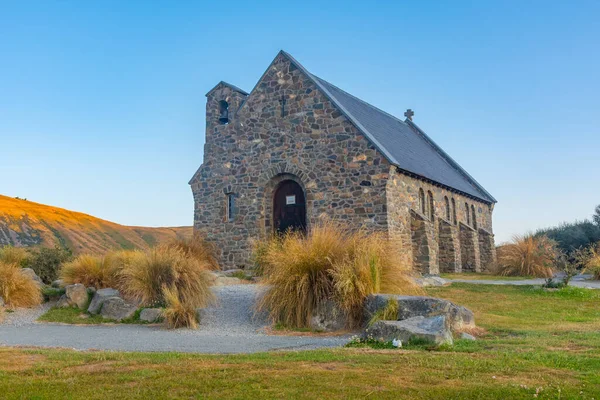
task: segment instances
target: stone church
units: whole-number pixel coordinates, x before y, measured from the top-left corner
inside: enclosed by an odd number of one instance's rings
[[[324,215],[352,226],[387,232],[420,272],[432,274],[443,272],[484,271],[496,261],[492,219],[495,199],[412,121],[413,112],[408,110],[403,121],[357,98],[311,73],[286,52],[280,51],[250,93],[222,81],[206,94],[206,137],[203,163],[190,181],[195,203],[194,228],[215,242],[221,253],[222,268],[242,268],[251,266],[252,241],[292,228],[307,231]]]

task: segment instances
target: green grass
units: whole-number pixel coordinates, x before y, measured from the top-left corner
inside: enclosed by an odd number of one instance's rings
[[[484,273],[462,272],[464,273],[441,273],[440,277],[447,279],[477,280],[488,280],[509,281],[513,281],[530,279],[534,279],[534,277],[528,276],[505,276],[495,275]]]
[[[35,398],[42,399],[78,398],[89,399],[109,397],[113,399],[153,398],[258,398],[343,399],[347,398],[390,399],[543,399],[600,398],[600,291],[571,288],[549,291],[529,286],[454,285],[426,289],[429,295],[446,298],[468,307],[474,311],[478,326],[488,330],[478,341],[457,340],[454,346],[435,349],[425,344],[406,345],[401,349],[388,349],[383,345],[378,349],[360,347],[298,352],[274,352],[244,355],[201,355],[170,353],[81,352],[69,350],[20,349],[0,347],[0,394],[7,399]]]
[[[47,322],[69,324],[100,324],[109,323],[113,324],[117,323],[124,324],[148,324],[148,322],[139,320],[139,317],[142,309],[137,309],[132,317],[118,321],[104,318],[99,315],[93,315],[74,307],[64,308],[53,307],[44,314],[38,318],[38,321]]]

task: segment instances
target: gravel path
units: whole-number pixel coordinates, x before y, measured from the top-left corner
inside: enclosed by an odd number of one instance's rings
[[[534,279],[512,280],[479,280],[457,279],[445,279],[449,282],[455,282],[479,284],[500,285],[541,285],[545,283],[545,279],[539,278]],[[600,281],[594,280],[590,280],[588,275],[581,275],[575,277],[569,282],[569,286],[592,289],[600,289]]]
[[[13,318],[4,321],[0,326],[0,346],[31,346],[72,348],[82,350],[96,349],[122,351],[168,351],[206,353],[247,353],[276,350],[300,350],[342,346],[349,340],[349,336],[278,336],[265,334],[264,329],[267,324],[264,318],[254,316],[253,308],[259,289],[259,285],[233,285],[213,288],[218,299],[217,304],[203,311],[201,326],[198,330],[181,329],[177,330],[168,330],[160,326],[128,325],[118,325],[80,326],[40,323],[36,323],[35,319],[47,309],[49,305],[33,310],[19,310],[9,314]]]

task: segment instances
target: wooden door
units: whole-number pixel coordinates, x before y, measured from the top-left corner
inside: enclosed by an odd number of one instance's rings
[[[273,199],[273,219],[275,232],[283,233],[289,230],[297,230],[302,232],[306,232],[306,206],[304,193],[302,187],[296,182],[291,180],[287,180],[280,183],[275,192]]]

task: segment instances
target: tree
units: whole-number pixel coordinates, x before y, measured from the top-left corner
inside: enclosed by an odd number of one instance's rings
[[[595,207],[595,212],[592,218],[593,218],[594,223],[599,226],[600,226],[600,205],[599,205]]]

